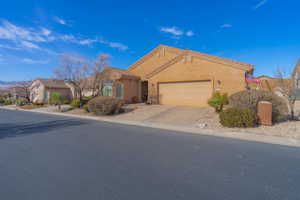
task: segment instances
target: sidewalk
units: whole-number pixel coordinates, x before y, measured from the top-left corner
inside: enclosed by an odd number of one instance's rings
[[[139,126],[153,128],[168,130],[188,133],[197,134],[220,137],[236,139],[266,143],[296,147],[300,147],[300,140],[289,138],[280,137],[274,136],[268,136],[242,132],[224,131],[204,129],[192,127],[176,126],[172,125],[168,125],[156,123],[146,122],[142,122],[111,118],[102,116],[83,116],[65,113],[52,112],[48,112],[39,110],[25,110],[17,108],[11,107],[0,107],[0,109],[15,110],[45,114],[49,114],[53,115],[69,117],[89,120],[93,120],[105,122],[122,124],[127,125]]]

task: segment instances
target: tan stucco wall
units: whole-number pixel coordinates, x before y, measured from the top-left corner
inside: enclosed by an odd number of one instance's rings
[[[150,73],[156,68],[160,66],[174,58],[179,55],[178,53],[162,49],[160,50],[159,50],[152,56],[147,59],[136,67],[132,69],[129,69],[128,71],[136,75],[141,77],[142,80],[145,80],[145,76]]]
[[[228,93],[229,96],[234,93],[246,89],[246,84],[244,78],[245,71],[229,66],[206,60],[201,59],[196,57],[192,57],[192,59],[187,60],[183,58],[182,60],[174,64],[150,78],[149,79],[149,96],[157,95],[157,83],[160,82],[193,81],[200,80],[212,80],[213,91],[218,91],[222,93]]]
[[[133,97],[138,97],[139,99],[139,94],[140,86],[139,88],[140,81],[138,80],[124,79],[123,79],[116,81],[115,84],[118,83],[124,84],[123,85],[123,100],[128,103],[131,103]],[[116,96],[116,88],[114,84],[113,91],[113,96]]]

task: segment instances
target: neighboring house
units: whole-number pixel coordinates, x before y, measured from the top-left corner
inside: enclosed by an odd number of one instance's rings
[[[40,103],[49,103],[50,97],[52,93],[60,93],[64,98],[68,99],[72,99],[73,95],[72,93],[71,86],[66,83],[66,82],[62,80],[48,79],[35,79],[32,83],[30,87],[30,98],[31,102]]]
[[[16,87],[12,87],[10,90],[10,94],[11,93],[13,98],[15,99],[19,98],[23,98],[28,99],[30,91],[29,92],[29,87],[23,86],[14,86]]]
[[[127,69],[129,76],[134,77],[134,81],[131,82],[132,88],[130,96],[137,96],[140,101],[146,101],[153,103],[177,105],[200,106],[206,106],[208,100],[214,92],[226,93],[230,95],[239,91],[245,90],[247,85],[245,81],[245,73],[252,73],[254,69],[252,65],[197,52],[175,48],[163,45],[160,45]],[[127,90],[124,90],[124,96],[126,96]]]
[[[284,85],[288,87],[291,87],[292,81],[291,79],[280,79],[271,77],[269,76],[264,75],[257,77],[257,78],[261,80],[261,83],[258,85],[256,85],[252,84],[251,87],[253,89],[258,89],[270,91],[278,95],[279,96],[283,96],[282,91],[282,85]]]

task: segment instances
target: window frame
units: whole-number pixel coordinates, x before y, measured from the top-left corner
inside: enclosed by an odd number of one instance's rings
[[[118,83],[120,82],[116,83],[115,87],[116,89],[116,98],[123,99],[124,97],[124,84],[122,83]],[[122,95],[118,96],[118,89],[120,89],[120,94]]]

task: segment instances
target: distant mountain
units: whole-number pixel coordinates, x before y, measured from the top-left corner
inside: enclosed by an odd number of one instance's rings
[[[0,81],[0,89],[6,89],[20,85],[24,84],[25,83],[30,83],[27,81]]]

